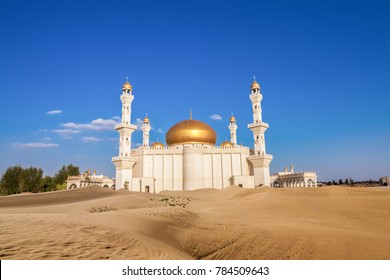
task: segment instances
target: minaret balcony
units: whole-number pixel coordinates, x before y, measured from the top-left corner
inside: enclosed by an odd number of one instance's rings
[[[273,159],[273,155],[269,154],[263,153],[260,152],[260,153],[249,156],[248,160],[249,159],[253,159],[258,158],[270,159],[271,160]]]
[[[248,128],[250,129],[256,127],[262,126],[263,127],[269,128],[269,124],[261,121],[259,119],[259,121],[249,124],[248,123]]]
[[[132,124],[125,123],[121,123],[115,126],[115,130],[126,129],[132,130],[136,130],[137,128],[137,126]]]
[[[112,162],[121,161],[132,161],[136,162],[137,160],[137,158],[129,156],[114,156],[116,157],[112,157]]]

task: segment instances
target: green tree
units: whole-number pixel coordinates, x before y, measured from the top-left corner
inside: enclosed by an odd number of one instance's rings
[[[41,184],[41,188],[44,192],[51,191],[55,190],[55,186],[53,180],[54,179],[50,176],[46,176],[42,179]]]
[[[0,190],[2,195],[6,195],[15,194],[19,192],[19,188],[20,180],[22,175],[23,169],[20,165],[15,165],[17,166],[12,166],[7,168],[7,169],[3,175],[0,182]]]
[[[6,195],[15,194],[23,192],[37,192],[42,191],[41,184],[43,171],[39,168],[31,167],[24,169],[20,165],[14,166],[9,167],[3,175],[0,182],[1,195]]]
[[[55,191],[62,190],[66,190],[67,183],[65,182],[64,182],[61,184],[56,185],[54,189]]]
[[[22,192],[28,191],[31,192],[38,192],[42,191],[41,186],[41,184],[43,172],[41,168],[30,167],[23,170],[21,176],[19,184],[19,191]]]
[[[80,174],[79,167],[71,164],[67,166],[63,165],[61,169],[56,173],[53,179],[53,180],[57,190],[58,186],[61,189],[63,189],[63,186],[69,175],[70,176],[76,176]]]
[[[343,184],[343,180],[341,179],[339,179],[339,185],[342,185]]]
[[[345,181],[345,184],[348,185],[349,185],[349,181],[348,177]]]

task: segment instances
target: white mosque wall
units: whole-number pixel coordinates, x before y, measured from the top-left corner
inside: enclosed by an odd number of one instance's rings
[[[201,146],[189,145],[184,145],[183,154],[183,190],[192,190],[202,188],[204,188],[204,159],[203,150]]]
[[[144,158],[140,157],[134,157],[138,160],[137,161],[133,168],[133,176],[138,177],[140,177],[141,174],[143,174],[144,166]],[[132,156],[134,155],[133,153]]]
[[[230,180],[232,176],[232,167],[231,154],[222,154],[222,176],[223,180],[222,185],[225,186],[230,186],[231,183]]]
[[[173,176],[173,190],[183,190],[183,164],[182,155],[174,155],[173,162],[173,171],[174,169]]]
[[[210,154],[205,154],[204,157],[204,186],[211,188],[213,187],[213,172],[212,155]]]
[[[156,191],[157,190],[162,190],[163,188],[163,181],[162,183],[163,175],[163,168],[164,170],[163,161],[163,155],[157,155],[154,155],[153,162],[153,166],[156,168],[153,168],[153,175],[152,177],[156,179],[155,184]]]
[[[231,160],[232,166],[231,170],[232,172],[232,176],[236,176],[240,175],[244,173],[249,175],[249,174],[248,170],[245,171],[243,166],[242,165],[242,156],[241,158],[240,154],[234,153],[236,154],[231,154]],[[244,163],[246,163],[245,160]]]
[[[231,184],[234,185],[241,187],[249,188],[253,188],[255,187],[254,180],[254,176],[239,176],[235,175],[237,176],[232,177],[232,181]]]
[[[241,160],[240,164],[241,168],[241,173],[242,175],[247,174],[253,176],[253,168],[248,159],[248,156],[245,155],[245,156],[241,154]]]
[[[212,188],[222,189],[221,188],[223,187],[222,182],[222,154],[214,154],[213,152],[212,157],[212,171],[213,169],[212,180],[213,183]]]
[[[249,155],[249,148],[240,146],[231,148],[226,148],[198,145],[184,145],[178,146],[159,148],[141,147],[134,151],[132,155],[137,161],[133,169],[132,191],[147,191],[157,193],[163,190],[190,190],[202,188],[212,188],[221,189],[233,184],[240,185],[247,188],[254,188],[252,169],[250,163],[247,159]]]
[[[162,182],[162,186],[168,186],[170,190],[173,190],[174,182],[174,166],[173,159],[174,155],[170,154],[168,154],[163,157],[163,171]]]

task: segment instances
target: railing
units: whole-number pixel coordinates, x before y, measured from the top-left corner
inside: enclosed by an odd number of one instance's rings
[[[127,123],[122,123],[115,125],[115,128],[116,130],[122,128],[136,129],[137,127],[136,125],[130,124],[126,122]]]
[[[125,160],[130,160],[134,161],[135,160],[136,162],[136,158],[134,157],[126,156],[128,157],[124,156],[114,156],[116,157],[112,157],[112,161]]]
[[[168,150],[174,151],[186,149],[190,149],[194,148],[201,149],[209,151],[216,150],[232,150],[249,149],[248,147],[240,145],[233,146],[229,147],[221,146],[216,146],[197,144],[192,145],[194,146],[177,145],[173,146],[155,147],[148,146],[144,147],[145,146],[138,147],[145,150],[163,150],[170,151]]]
[[[248,124],[248,128],[253,127],[260,125],[265,125],[263,126],[269,127],[269,124],[262,121],[258,121],[250,124]]]

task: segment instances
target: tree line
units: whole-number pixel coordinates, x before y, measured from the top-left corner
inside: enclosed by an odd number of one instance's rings
[[[347,185],[364,184],[378,184],[379,182],[380,181],[371,180],[359,181],[355,181],[351,178],[348,178],[344,180],[342,179],[337,180],[339,181],[331,180],[333,181],[324,182],[324,184],[329,185]]]
[[[66,190],[66,181],[69,176],[75,176],[80,175],[79,167],[70,164],[66,166],[64,164],[55,174],[53,177],[49,176],[43,176],[43,172],[41,168],[31,167],[27,168],[23,168],[19,165],[8,167],[2,176],[0,182],[0,195],[7,195],[16,194],[24,192],[30,192],[34,193],[61,190]]]

